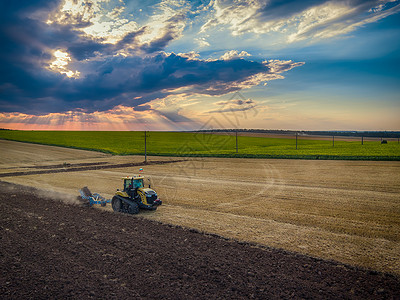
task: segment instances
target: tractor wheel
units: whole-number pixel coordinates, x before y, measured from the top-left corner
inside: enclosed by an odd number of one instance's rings
[[[113,210],[117,212],[120,212],[122,207],[122,203],[121,200],[117,197],[113,197],[111,202]]]
[[[138,214],[139,212],[139,208],[138,204],[134,202],[131,206],[130,204],[128,208],[128,213],[131,214]]]

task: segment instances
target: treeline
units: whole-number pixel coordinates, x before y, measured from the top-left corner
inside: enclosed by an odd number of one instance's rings
[[[306,131],[300,130],[302,131],[286,130],[276,130],[254,129],[211,129],[209,130],[204,130],[192,131],[195,132],[233,132],[231,133],[238,132],[261,133],[277,134],[286,135],[295,135],[296,133],[299,135],[305,135],[328,136],[338,136],[361,137],[389,138],[400,138],[400,131]]]

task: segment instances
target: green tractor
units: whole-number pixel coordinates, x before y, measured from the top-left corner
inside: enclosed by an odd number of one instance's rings
[[[118,189],[111,201],[111,204],[114,211],[119,212],[123,212],[131,214],[138,214],[140,209],[152,210],[156,210],[158,206],[162,204],[162,201],[158,198],[157,194],[153,189],[144,187],[144,177],[141,175],[133,175],[135,176],[123,178],[123,189],[122,191]]]

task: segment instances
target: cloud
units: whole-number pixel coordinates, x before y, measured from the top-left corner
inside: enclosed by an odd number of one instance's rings
[[[250,54],[245,51],[240,52],[240,53],[236,50],[231,50],[223,54],[220,58],[222,60],[230,60],[232,59],[239,58],[248,56],[252,56]]]
[[[219,105],[225,106],[228,105],[240,106],[247,105],[254,105],[255,102],[251,99],[244,100],[242,99],[231,99],[233,100],[224,101],[220,101],[214,104]]]
[[[51,33],[47,37],[46,44],[56,47],[63,47],[78,60],[82,60],[98,56],[103,56],[121,54],[126,56],[132,54],[151,53],[163,50],[172,41],[179,38],[181,35],[186,23],[185,16],[181,9],[172,10],[168,9],[168,4],[177,7],[176,3],[170,1],[167,3],[161,3],[155,7],[156,13],[146,22],[141,26],[136,22],[120,16],[126,8],[124,6],[116,7],[111,10],[106,8],[108,3],[102,1],[74,0],[67,0],[58,7],[46,22],[49,27],[45,29]]]
[[[239,35],[247,32],[251,32],[261,34],[276,32],[286,35],[287,42],[294,42],[307,39],[313,40],[317,39],[330,38],[335,36],[347,34],[366,24],[374,22],[400,11],[400,5],[398,1],[388,0],[384,1],[380,0],[369,0],[365,1],[357,0],[328,0],[323,1],[311,0],[299,1],[291,0],[287,1],[245,0],[234,1],[230,0],[220,0],[214,2],[213,9],[213,18],[203,25],[201,32],[205,31],[212,27],[220,25],[224,25],[228,26],[233,35]]]
[[[239,112],[244,112],[250,110],[254,110],[256,106],[256,102],[254,100],[250,99],[230,99],[232,100],[222,101],[216,102],[215,105],[220,106],[222,106],[220,108],[206,112],[209,113],[221,113],[232,112],[230,113]]]
[[[179,56],[190,59],[191,60],[199,60],[200,58],[200,54],[194,51],[189,51],[191,52],[183,53],[178,53]]]
[[[61,2],[57,9],[48,15],[46,22],[47,24],[72,27],[78,30],[82,34],[94,39],[100,39],[107,43],[114,43],[121,39],[129,32],[136,31],[139,27],[135,21],[122,17],[121,15],[126,8],[123,6],[115,7],[111,9],[107,8],[110,6],[108,1],[86,0],[66,0]]]
[[[168,19],[163,22],[164,27],[159,30],[158,36],[142,46],[141,49],[148,53],[164,50],[170,41],[177,39],[180,37],[185,26],[185,16],[182,14],[178,14]]]
[[[210,44],[206,39],[205,37],[198,37],[200,38],[195,38],[195,40],[199,47],[203,48],[204,47],[209,47],[210,45]]]
[[[150,105],[144,104],[146,105],[139,105],[134,108],[135,111],[145,111],[152,110],[152,107]]]
[[[2,74],[2,94],[7,96],[0,99],[0,110],[5,111],[16,111],[34,114],[82,109],[89,111],[108,110],[118,105],[135,106],[143,104],[154,99],[167,96],[176,88],[185,88],[192,93],[212,95],[221,95],[229,92],[256,85],[263,81],[283,78],[275,75],[301,64],[288,62],[284,69],[280,68],[271,72],[271,63],[264,63],[248,61],[239,59],[208,61],[199,59],[195,60],[191,58],[161,52],[156,55],[150,56],[114,56],[99,60],[86,60],[74,65],[80,73],[80,77],[76,79],[69,78],[61,74],[55,74],[37,65],[32,67],[32,73],[9,63],[9,67],[15,76],[9,76],[10,72]],[[32,64],[39,62],[32,58]]]
[[[185,1],[166,0],[155,6],[152,16],[142,24],[133,23],[124,16],[125,9],[122,5],[110,10],[104,10],[103,1],[68,1],[49,4],[45,1],[16,1],[7,6],[8,10],[2,12],[0,38],[3,42],[0,52],[0,112],[15,112],[39,116],[54,113],[61,113],[58,119],[62,124],[73,117],[65,112],[76,111],[80,114],[73,114],[74,120],[80,116],[80,121],[89,120],[96,124],[96,120],[86,114],[109,111],[121,106],[133,108],[136,112],[156,111],[148,104],[153,100],[179,94],[202,95],[222,95],[254,86],[266,81],[283,78],[281,73],[303,64],[290,61],[273,61],[261,62],[246,60],[249,55],[246,51],[239,52],[235,50],[228,51],[220,59],[214,60],[203,59],[194,51],[177,54],[164,52],[170,42],[180,38],[187,22],[186,12],[189,7]],[[179,122],[190,122],[178,114],[164,111],[156,113],[167,120]],[[26,122],[48,122],[40,119],[25,117]],[[116,21],[116,25],[109,25],[110,20]]]

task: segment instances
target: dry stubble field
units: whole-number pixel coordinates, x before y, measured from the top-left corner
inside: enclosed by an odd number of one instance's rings
[[[142,217],[168,223],[185,226],[231,238],[288,250],[393,274],[400,275],[400,162],[283,160],[199,158],[174,163],[144,166],[144,172],[164,203],[156,212],[141,212]],[[121,185],[121,177],[137,173],[138,167],[126,167],[68,172],[15,176],[16,172],[49,171],[63,169],[65,165],[102,163],[108,165],[143,161],[143,157],[133,156],[118,157],[100,153],[6,141],[0,141],[0,180],[36,187],[45,190],[44,194],[51,195],[53,191],[67,194],[62,200],[74,202],[80,188],[86,185],[94,192],[98,192],[108,197]],[[149,161],[174,160],[171,158],[150,157]],[[15,173],[9,176],[5,173]]]

